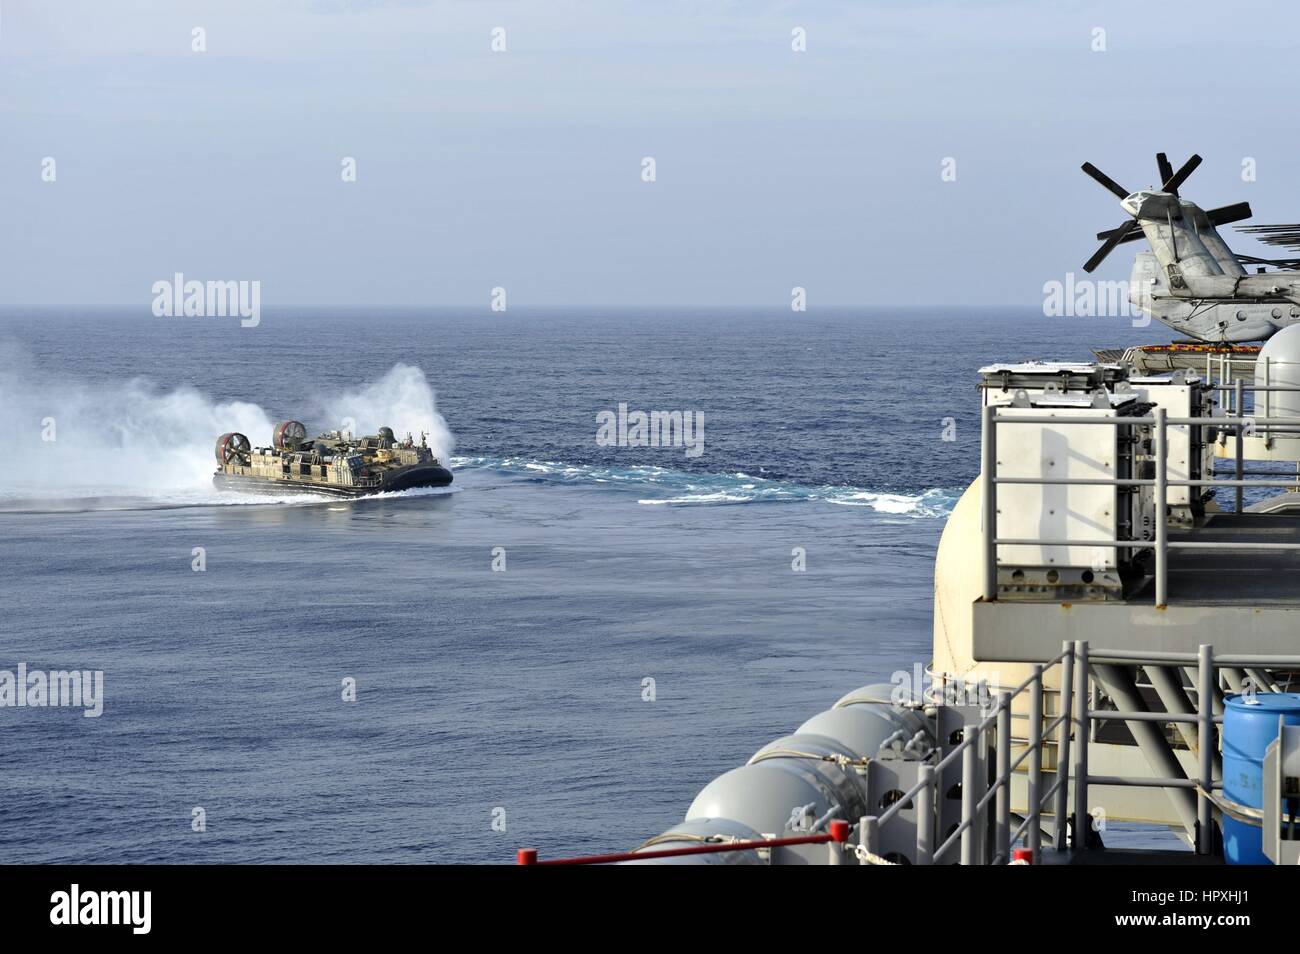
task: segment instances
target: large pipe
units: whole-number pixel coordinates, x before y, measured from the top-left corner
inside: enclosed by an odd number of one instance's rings
[[[1144,669],[1166,711],[1172,714],[1181,715],[1196,714],[1178,675],[1182,671],[1174,667],[1147,665]],[[1198,736],[1196,726],[1190,723],[1175,723],[1177,730],[1190,750],[1196,751],[1198,747]]]
[[[1156,776],[1171,778],[1185,778],[1186,774],[1166,739],[1156,723],[1137,721],[1126,721],[1126,725]],[[1120,710],[1138,712],[1147,708],[1135,686],[1130,669],[1115,665],[1093,664],[1094,676],[1102,685]],[[1197,816],[1196,800],[1189,789],[1167,789],[1166,792],[1190,838],[1196,830]]]
[[[861,781],[851,764],[874,758],[890,738],[912,739],[919,733],[931,737],[931,725],[914,709],[917,699],[899,695],[897,686],[882,684],[862,687],[843,697],[835,706],[806,721],[794,734],[778,739],[761,749],[747,764],[720,775],[703,788],[687,810],[685,821],[654,839],[642,848],[665,846],[671,849],[717,836],[746,839],[782,833],[789,824],[793,809],[806,809],[814,818],[843,820],[852,825],[870,809],[864,802]],[[673,862],[651,856],[642,863],[752,863],[758,856],[742,851],[736,859],[724,854],[673,856]]]

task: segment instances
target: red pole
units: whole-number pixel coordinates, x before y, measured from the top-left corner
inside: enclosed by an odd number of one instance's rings
[[[696,845],[686,847],[568,858],[537,860],[535,849],[519,849],[519,863],[546,866],[587,865],[736,851],[740,851],[783,846],[822,844],[833,841],[847,841],[849,829],[847,822],[841,821],[842,829],[837,829],[832,821],[832,832],[772,839]],[[524,861],[525,852],[530,852],[531,861]],[[835,838],[835,831],[840,831],[842,838]]]
[[[1031,865],[1035,863],[1032,849],[1026,848],[1017,848],[1013,849],[1012,858],[1013,861],[1024,861]]]
[[[517,850],[517,865],[536,865],[538,862],[538,853],[536,849],[526,848]]]
[[[832,840],[838,843],[844,843],[848,841],[850,829],[848,821],[838,819],[830,821],[829,830]]]

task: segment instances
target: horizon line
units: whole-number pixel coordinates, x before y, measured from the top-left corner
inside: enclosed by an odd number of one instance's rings
[[[493,311],[490,306],[481,302],[467,303],[435,303],[352,302],[342,303],[302,302],[285,302],[273,304],[263,304],[262,308],[337,308],[468,309],[483,310],[490,314],[506,314],[514,310],[573,309],[643,309],[647,308],[684,309],[738,308],[789,311],[789,305],[750,303],[642,303],[548,304],[542,303],[512,304],[505,311]],[[1041,302],[973,304],[959,304],[936,302],[914,303],[839,303],[819,304],[791,314],[807,314],[819,310],[867,308],[961,308],[980,309],[1041,307]],[[142,302],[0,302],[0,308],[150,308],[152,303],[150,299]],[[212,316],[181,316],[175,318]]]

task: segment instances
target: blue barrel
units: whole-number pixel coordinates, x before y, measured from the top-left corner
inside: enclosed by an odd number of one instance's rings
[[[1244,696],[1234,696],[1226,699],[1222,741],[1223,793],[1228,800],[1257,809],[1263,808],[1263,760],[1267,746],[1279,737],[1279,716],[1289,725],[1300,725],[1300,693],[1260,693],[1253,695],[1253,704]],[[1225,858],[1229,864],[1270,864],[1262,851],[1262,829],[1226,816],[1222,820]]]

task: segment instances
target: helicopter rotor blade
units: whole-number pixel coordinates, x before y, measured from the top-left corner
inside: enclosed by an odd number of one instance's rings
[[[1177,190],[1203,161],[1199,155],[1194,154],[1171,178],[1164,180],[1161,191],[1177,195]]]
[[[1116,247],[1124,241],[1132,231],[1139,227],[1137,219],[1130,219],[1112,232],[1110,237],[1083,266],[1084,272],[1092,273],[1110,253]]]
[[[1156,157],[1158,168],[1158,172],[1161,182],[1168,182],[1173,178],[1174,170],[1165,153],[1159,152]],[[1171,189],[1172,195],[1178,196],[1176,189]]]
[[[1109,232],[1098,233],[1097,238],[1104,242],[1083,267],[1085,272],[1093,272],[1118,245],[1140,237],[1140,223],[1135,217]],[[1177,197],[1179,188],[1204,160],[1194,153],[1177,171],[1173,171],[1166,154],[1158,153],[1156,158],[1162,185],[1160,191]],[[1090,162],[1085,162],[1081,167],[1084,172],[1121,200],[1127,199],[1130,193]],[[1207,212],[1215,225],[1250,217],[1250,210],[1246,202]]]
[[[1222,225],[1244,220],[1252,217],[1253,213],[1248,202],[1240,202],[1231,205],[1207,211],[1207,215],[1215,226]]]
[[[1215,227],[1251,218],[1253,213],[1248,202],[1240,202],[1235,204],[1206,211],[1207,216]],[[1116,230],[1112,229],[1096,233],[1097,241],[1104,241],[1110,238]],[[1141,234],[1131,232],[1122,242],[1131,242],[1143,238]]]
[[[1121,199],[1126,198],[1130,193],[1091,163],[1086,161],[1081,167],[1083,172]]]

